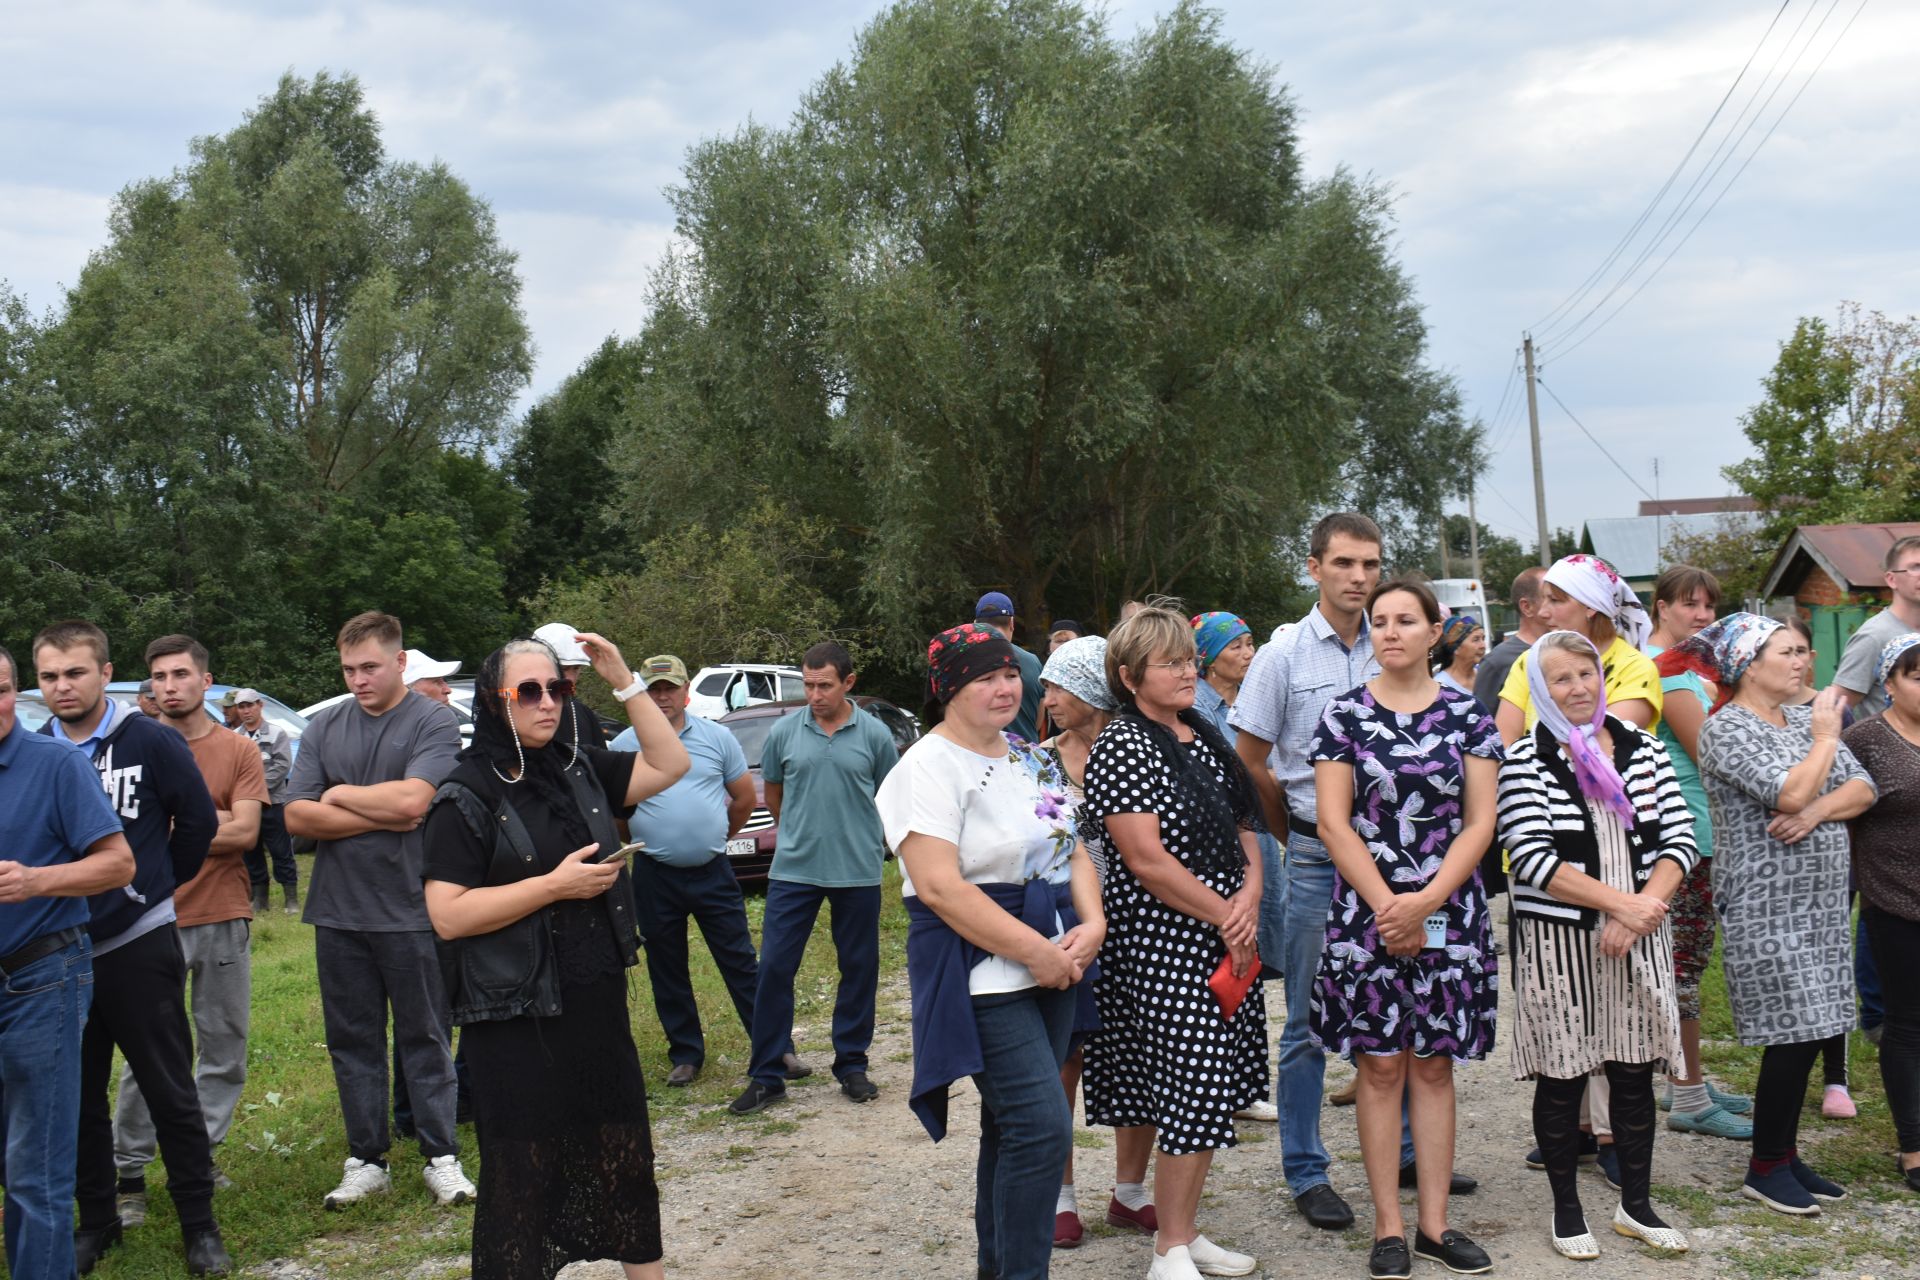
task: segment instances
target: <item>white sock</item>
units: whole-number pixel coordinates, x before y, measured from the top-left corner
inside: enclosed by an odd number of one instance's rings
[[[1078,1213],[1077,1197],[1074,1183],[1068,1182],[1061,1184],[1058,1195],[1056,1207],[1056,1214],[1063,1213]]]
[[[1146,1192],[1144,1182],[1117,1182],[1113,1195],[1125,1208],[1136,1212],[1154,1203]]]
[[[1850,1097],[1849,1087],[1845,1084],[1826,1084],[1825,1091],[1830,1093],[1836,1091],[1842,1095]]]
[[[1696,1114],[1710,1108],[1713,1104],[1705,1083],[1693,1085],[1670,1085],[1672,1112],[1684,1114]]]

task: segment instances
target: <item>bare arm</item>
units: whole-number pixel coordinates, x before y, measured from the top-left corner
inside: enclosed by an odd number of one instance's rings
[[[777,824],[781,816],[783,793],[783,783],[764,783],[764,797],[766,806]]]
[[[1525,733],[1525,712],[1516,704],[1504,698],[1499,701],[1495,714],[1495,724],[1504,746],[1511,746]]]
[[[1274,745],[1244,729],[1238,729],[1235,750],[1253,783],[1269,830],[1278,836],[1286,830],[1287,813],[1284,791],[1268,765],[1268,758]]]
[[[725,784],[727,795],[727,834],[729,838],[736,836],[750,816],[755,805],[755,793],[750,774],[743,774]]]
[[[253,799],[241,799],[233,802],[233,810],[220,810],[220,823],[209,849],[209,855],[243,854],[253,848],[258,841],[262,809],[261,801]]]
[[[365,829],[410,829],[424,819],[436,790],[435,785],[421,778],[406,778],[365,786],[340,784],[327,788],[319,803],[343,809],[373,824]]]
[[[982,949],[1027,967],[1040,985],[1062,990],[1080,979],[1084,969],[1067,952],[1004,909],[960,874],[957,844],[914,832],[901,841],[897,851],[918,898],[960,936]]]
[[[1665,721],[1690,759],[1697,762],[1699,757],[1698,735],[1705,722],[1706,713],[1697,699],[1684,691],[1679,691],[1667,701],[1664,710]]]
[[[630,806],[669,788],[685,774],[690,766],[688,754],[668,720],[650,698],[636,694],[623,702],[641,749],[634,763],[624,799]],[[629,688],[636,679],[615,645],[596,633],[581,633],[577,638],[591,659],[595,671],[615,689]]]
[[[1645,699],[1634,698],[1624,700],[1617,704],[1609,704],[1607,711],[1619,719],[1643,729],[1650,729],[1656,717],[1657,713],[1651,702]]]
[[[1104,820],[1114,845],[1125,864],[1155,898],[1182,913],[1216,926],[1226,923],[1230,909],[1228,901],[1198,879],[1166,849],[1160,835],[1160,820],[1156,813],[1113,814]]]
[[[599,896],[616,883],[624,862],[588,863],[583,860],[600,849],[597,843],[577,848],[551,872],[509,884],[474,888],[436,880],[425,881],[424,892],[427,911],[436,935],[447,940],[482,935],[499,930],[555,902],[568,899],[588,899]]]
[[[0,903],[17,903],[40,897],[82,897],[125,886],[131,882],[135,871],[134,856],[123,832],[115,831],[93,842],[77,860],[44,866],[28,866],[15,861],[0,861]]]

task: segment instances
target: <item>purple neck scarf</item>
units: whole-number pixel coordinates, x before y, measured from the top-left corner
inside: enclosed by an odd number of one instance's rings
[[[1575,726],[1551,697],[1542,668],[1542,657],[1547,650],[1547,641],[1556,636],[1572,636],[1590,654],[1597,672],[1603,672],[1600,656],[1590,640],[1576,632],[1563,631],[1550,633],[1534,643],[1526,657],[1530,699],[1539,723],[1545,726],[1556,740],[1568,747],[1576,780],[1583,796],[1612,810],[1623,822],[1631,824],[1636,816],[1625,791],[1624,783],[1610,756],[1595,739],[1607,716],[1604,675],[1590,722]]]

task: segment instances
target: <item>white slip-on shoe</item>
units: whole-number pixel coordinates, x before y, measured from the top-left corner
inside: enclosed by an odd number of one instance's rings
[[[1600,1257],[1600,1250],[1597,1240],[1589,1230],[1570,1237],[1559,1237],[1550,1222],[1550,1237],[1553,1249],[1561,1256],[1573,1260],[1593,1260]]]
[[[1236,1277],[1252,1274],[1258,1264],[1254,1257],[1228,1250],[1214,1243],[1203,1235],[1197,1235],[1187,1247],[1189,1256],[1195,1267],[1203,1276]]]
[[[1201,1274],[1192,1260],[1188,1245],[1172,1246],[1165,1254],[1155,1252],[1146,1280],[1200,1280]]]
[[[1257,1099],[1234,1113],[1235,1118],[1255,1122],[1278,1123],[1278,1109],[1272,1101]]]
[[[1675,1253],[1687,1252],[1690,1246],[1684,1234],[1675,1228],[1646,1226],[1638,1223],[1621,1204],[1616,1207],[1613,1223],[1614,1230],[1621,1235],[1638,1239],[1658,1250]]]
[[[457,1156],[450,1154],[430,1159],[423,1171],[423,1179],[440,1205],[454,1205],[474,1202],[477,1197],[477,1190],[461,1169]]]
[[[359,1202],[372,1195],[385,1193],[391,1190],[391,1179],[386,1168],[350,1156],[345,1162],[343,1177],[339,1185],[324,1198],[324,1208],[339,1209]]]

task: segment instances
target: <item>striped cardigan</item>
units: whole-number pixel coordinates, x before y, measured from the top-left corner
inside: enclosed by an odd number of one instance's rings
[[[1563,864],[1600,880],[1598,844],[1590,814],[1565,753],[1544,726],[1539,726],[1509,747],[1498,778],[1498,835],[1510,856],[1513,911],[1519,916],[1596,927],[1601,913],[1552,897],[1546,887]],[[1653,735],[1608,716],[1605,725],[1613,740],[1613,760],[1637,817],[1626,830],[1636,888],[1644,887],[1658,861],[1669,858],[1686,875],[1698,860],[1692,819],[1665,746]]]

